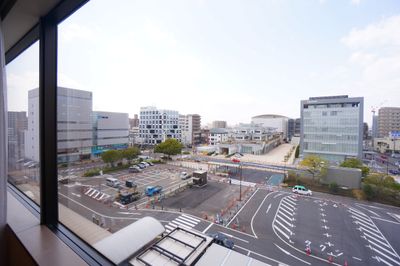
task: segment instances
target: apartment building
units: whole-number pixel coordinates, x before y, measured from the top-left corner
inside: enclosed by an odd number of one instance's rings
[[[332,162],[338,162],[342,161],[348,157],[353,157],[362,158],[363,124],[363,97],[350,98],[346,95],[340,96],[314,97],[301,101],[301,123],[300,152],[303,157],[309,154],[316,154]]]
[[[213,121],[212,124],[211,128],[227,128],[227,123],[226,121],[216,120],[218,121]]]
[[[182,143],[185,145],[189,146],[196,145],[200,144],[200,136],[199,136],[201,129],[201,119],[200,115],[196,114],[190,114],[186,115],[180,115],[179,118],[179,126],[180,124]]]
[[[155,107],[149,106],[147,107],[141,107],[140,112],[139,133],[139,137],[142,144],[147,145],[155,145],[162,142],[166,139],[170,138],[174,138],[181,141],[182,136],[181,131],[179,127],[179,115],[178,111],[162,109],[158,109]]]
[[[400,131],[400,107],[383,107],[379,109],[378,114],[378,134],[379,138],[388,137],[390,132],[393,131]]]

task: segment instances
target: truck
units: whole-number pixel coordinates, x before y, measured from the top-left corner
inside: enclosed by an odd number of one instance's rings
[[[148,186],[145,188],[145,192],[146,196],[154,196],[156,194],[161,193],[163,187],[161,186]]]
[[[126,205],[135,201],[139,199],[140,199],[141,194],[137,191],[135,191],[121,190],[119,194],[119,202],[124,205]]]

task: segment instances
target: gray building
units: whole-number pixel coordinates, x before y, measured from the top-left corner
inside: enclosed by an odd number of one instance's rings
[[[88,159],[91,157],[92,137],[92,93],[87,91],[58,87],[57,100],[57,129],[58,133],[57,138],[57,144],[58,162],[66,162],[75,161],[83,159]],[[35,161],[39,161],[39,104],[38,89],[34,89],[28,92],[28,129],[25,135],[25,153],[26,157]]]
[[[189,146],[196,145],[200,144],[200,140],[199,135],[201,131],[201,119],[200,115],[196,114],[190,114],[186,115],[180,115],[179,118],[179,127],[181,131],[181,139],[183,144]]]
[[[93,140],[92,155],[97,156],[106,150],[117,149],[115,150],[128,148],[129,142],[129,118],[127,113],[106,112],[98,111],[93,111]]]
[[[17,112],[9,111],[8,114],[8,161],[9,169],[13,169],[17,161],[25,157],[25,132],[28,128],[28,121],[26,113],[25,111]]]
[[[212,124],[211,128],[227,128],[227,122],[225,121],[213,121]]]
[[[374,111],[372,119],[372,123],[371,134],[372,138],[377,138],[379,134],[378,133],[378,116],[374,114],[376,113]]]
[[[301,119],[299,118],[295,119],[289,119],[288,122],[288,136],[289,140],[293,137],[298,137],[300,136],[301,126]]]
[[[147,145],[155,145],[160,143],[164,141],[169,138],[174,138],[181,141],[181,131],[179,127],[179,115],[178,111],[159,109],[149,106],[151,107],[141,107],[140,112],[139,133],[139,137],[142,144]]]
[[[300,152],[303,157],[309,154],[315,154],[333,162],[339,162],[349,157],[353,157],[362,158],[363,128],[363,97],[350,98],[346,95],[340,96],[312,97],[307,100],[301,101],[301,123],[300,146]]]
[[[134,114],[134,118],[129,118],[130,129],[131,128],[138,128],[139,126],[139,118],[137,114]]]

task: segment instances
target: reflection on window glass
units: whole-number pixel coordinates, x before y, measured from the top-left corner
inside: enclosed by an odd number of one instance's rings
[[[39,42],[36,42],[6,66],[8,94],[8,180],[36,202],[38,205],[40,202],[40,181],[39,138],[39,96],[38,92],[39,80]]]

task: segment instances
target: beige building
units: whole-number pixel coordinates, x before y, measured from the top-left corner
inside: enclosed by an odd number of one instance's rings
[[[389,132],[392,131],[400,131],[400,107],[383,107],[379,109],[378,116],[378,135],[380,138],[389,136]]]
[[[395,139],[388,137],[384,137],[386,138],[374,138],[374,146],[375,150],[380,152],[381,153],[391,152],[395,151],[396,152],[400,152],[400,139]]]
[[[227,122],[225,121],[213,121],[212,124],[211,128],[227,128]]]

